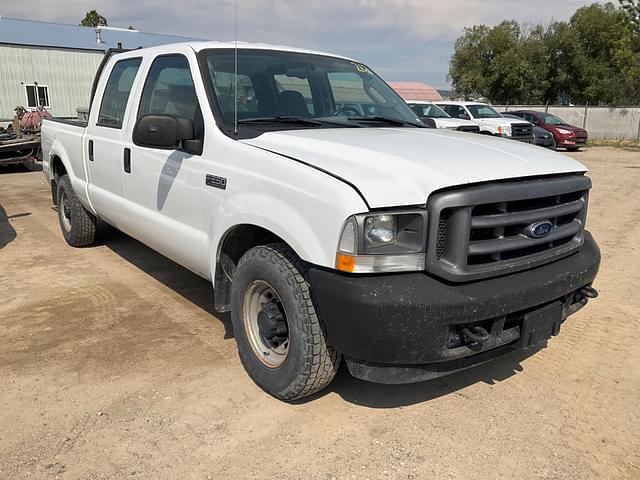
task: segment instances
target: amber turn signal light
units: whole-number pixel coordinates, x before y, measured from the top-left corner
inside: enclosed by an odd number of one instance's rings
[[[352,273],[355,268],[355,258],[354,256],[338,253],[336,256],[336,269],[343,272]]]

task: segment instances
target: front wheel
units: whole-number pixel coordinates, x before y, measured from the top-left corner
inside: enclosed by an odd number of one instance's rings
[[[327,342],[325,328],[317,315],[311,297],[310,286],[304,276],[304,266],[295,254],[283,244],[273,244],[251,248],[240,260],[234,275],[231,292],[232,321],[240,358],[247,372],[257,385],[276,398],[288,401],[299,399],[322,390],[333,380],[340,362],[340,354]]]

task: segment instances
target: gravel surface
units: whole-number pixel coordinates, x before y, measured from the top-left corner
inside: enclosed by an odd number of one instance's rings
[[[250,380],[240,365],[228,317],[213,312],[211,285],[139,243],[104,225],[95,248],[74,249],[64,244],[42,172],[0,171],[0,478],[125,479],[189,478],[316,479],[640,479],[640,294],[634,290],[640,286],[640,153],[610,148],[592,148],[572,155],[590,166],[593,182],[588,226],[600,243],[604,259],[596,286],[602,295],[568,320],[548,347],[533,353],[515,353],[487,365],[435,381],[405,386],[384,386],[357,381],[343,369],[329,389],[307,401],[290,406],[264,394]]]

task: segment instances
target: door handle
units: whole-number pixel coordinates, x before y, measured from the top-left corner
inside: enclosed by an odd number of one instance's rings
[[[128,148],[124,148],[124,159],[123,157],[124,165],[124,171],[127,173],[131,173],[131,150]]]
[[[93,140],[89,140],[88,145],[88,156],[90,161],[94,161],[94,145]]]

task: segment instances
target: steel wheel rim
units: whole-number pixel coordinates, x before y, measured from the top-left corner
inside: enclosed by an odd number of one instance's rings
[[[243,321],[248,341],[255,355],[260,361],[264,365],[269,368],[278,368],[284,363],[288,355],[290,340],[289,336],[287,316],[279,296],[273,287],[265,281],[261,280],[256,280],[251,283],[246,290],[243,303]],[[260,330],[258,318],[260,313],[269,302],[275,302],[280,309],[285,322],[287,326],[286,340],[276,347],[268,344]]]
[[[62,191],[61,195],[59,208],[60,210],[60,217],[62,221],[63,227],[68,233],[71,229],[71,209],[69,205],[66,193]]]

